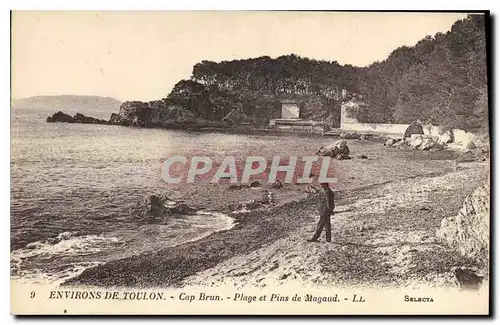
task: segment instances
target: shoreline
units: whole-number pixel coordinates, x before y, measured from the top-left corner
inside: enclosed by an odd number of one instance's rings
[[[213,266],[235,255],[248,253],[271,242],[276,238],[273,234],[282,237],[295,229],[291,216],[296,212],[300,215],[307,210],[311,211],[310,203],[318,199],[311,197],[273,207],[265,212],[258,209],[246,212],[230,215],[234,220],[234,225],[231,229],[215,232],[199,240],[179,245],[139,256],[134,256],[106,263],[100,268],[91,268],[86,270],[79,275],[62,283],[63,286],[78,284],[79,285],[124,286],[152,287],[157,286],[179,286],[184,278]],[[144,268],[142,264],[155,260],[159,262]],[[262,216],[272,214],[272,220],[263,220]],[[295,221],[300,223],[304,218]]]
[[[311,235],[317,221],[316,211],[318,196],[312,196],[267,209],[260,209],[231,216],[235,218],[235,225],[231,229],[214,233],[197,241],[168,248],[138,256],[134,256],[109,262],[103,265],[87,269],[78,276],[65,281],[61,286],[88,286],[152,288],[157,287],[180,287],[186,285],[203,283],[209,286],[216,286],[230,282],[238,283],[238,279],[247,278],[246,285],[256,285],[260,281],[251,274],[262,267],[258,265],[252,270],[240,270],[235,261],[244,264],[254,265],[260,256],[257,252],[269,250],[273,247],[282,247],[283,243],[292,240],[294,244],[307,249],[306,236]],[[472,176],[464,170],[456,171],[448,170],[441,172],[417,175],[393,181],[384,182],[339,191],[336,198],[336,206],[340,209],[332,219],[344,220],[348,215],[356,219],[364,217],[367,212],[353,215],[347,207],[375,198],[387,188],[404,186],[408,183],[426,184],[432,181],[457,177],[464,186],[458,187],[452,203],[445,200],[437,205],[447,203],[454,211],[435,219],[431,214],[433,228],[445,216],[456,214],[463,200],[476,181],[477,173],[484,176],[484,164],[476,163],[470,167],[474,172]],[[459,263],[458,257],[452,250],[432,242],[439,254],[444,254],[455,263]],[[327,274],[324,263],[320,261],[314,267],[321,267],[320,274]],[[269,271],[280,270],[281,262],[270,267]],[[372,254],[369,249],[361,248],[360,255]],[[427,236],[432,236],[433,230],[425,229]],[[359,235],[343,231],[344,235],[355,236]],[[279,278],[284,280],[289,276],[281,274]],[[350,243],[341,246],[351,249]],[[335,227],[332,223],[335,238]],[[368,232],[374,230],[368,227]],[[260,263],[273,261],[265,260]]]

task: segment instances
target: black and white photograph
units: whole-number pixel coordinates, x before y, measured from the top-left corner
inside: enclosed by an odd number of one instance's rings
[[[490,11],[367,11],[41,11],[11,10],[10,193],[10,258],[11,314],[323,314],[489,314],[490,285],[490,171],[491,51]]]

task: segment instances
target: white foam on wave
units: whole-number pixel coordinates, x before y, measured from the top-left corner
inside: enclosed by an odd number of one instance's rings
[[[74,233],[65,232],[65,233],[60,234],[55,238],[59,239],[56,243],[52,244],[51,241],[29,243],[25,248],[16,250],[11,253],[11,257],[28,258],[37,257],[42,258],[44,257],[49,258],[55,255],[62,256],[79,255],[83,253],[97,252],[101,250],[100,244],[117,242],[120,240],[115,237],[109,237],[102,235],[73,236]]]
[[[40,269],[35,269],[25,270],[21,271],[18,275],[12,275],[10,280],[22,284],[47,284],[58,285],[71,278],[77,276],[87,269],[93,267],[104,264],[104,262],[79,262],[69,266],[68,266],[63,270],[55,272],[47,272]]]
[[[58,284],[78,275],[88,268],[103,264],[109,260],[123,258],[138,254],[183,244],[201,239],[215,232],[231,229],[235,224],[235,220],[226,214],[208,211],[199,211],[194,214],[185,216],[181,219],[177,219],[169,224],[163,225],[151,224],[142,226],[138,228],[120,232],[118,237],[113,235],[91,235],[79,236],[75,233],[67,232],[61,233],[57,237],[40,242],[29,243],[26,247],[11,252],[11,280],[21,283],[33,283]],[[169,238],[172,231],[172,225],[180,222],[185,224],[186,228],[175,237]]]
[[[225,214],[217,212],[197,211],[196,215],[200,215],[205,217],[212,216],[213,220],[217,220],[217,224],[219,229],[218,231],[227,230],[232,228],[235,224],[235,220],[229,216]]]
[[[79,256],[93,255],[102,251],[108,245],[119,242],[119,238],[100,235],[95,235],[75,236],[75,233],[68,232],[60,233],[57,237],[41,242],[36,242],[30,243],[24,248],[12,251],[10,255],[11,267],[11,279],[21,282],[34,283],[59,283],[71,277],[78,275],[86,269],[104,263],[101,261],[73,261]],[[53,266],[52,270],[49,269]]]

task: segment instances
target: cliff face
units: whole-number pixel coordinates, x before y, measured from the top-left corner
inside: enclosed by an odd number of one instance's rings
[[[190,111],[181,107],[169,105],[164,101],[158,100],[160,101],[143,102],[137,101],[125,102],[120,106],[120,110],[118,114],[112,114],[109,121],[109,124],[130,126],[153,127],[161,127],[171,123],[186,123],[194,120],[194,114]]]

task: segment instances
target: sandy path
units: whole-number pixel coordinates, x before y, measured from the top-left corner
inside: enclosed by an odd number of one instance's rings
[[[466,196],[488,176],[488,163],[471,163],[462,165],[453,172],[434,177],[419,177],[395,182],[376,187],[354,202],[336,208],[336,214],[332,219],[333,243],[326,243],[323,235],[319,243],[306,242],[316,228],[317,216],[309,215],[307,225],[290,235],[246,255],[235,256],[213,267],[185,279],[184,285],[206,285],[211,286],[232,285],[236,288],[275,286],[296,282],[305,285],[391,286],[395,285],[418,286],[423,283],[439,286],[457,286],[451,272],[453,268],[469,263],[457,254],[439,243],[434,234],[443,217],[456,214]]]

